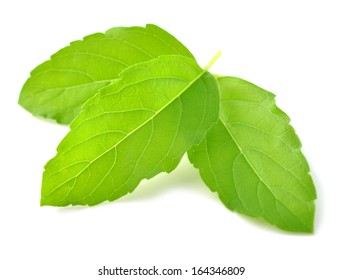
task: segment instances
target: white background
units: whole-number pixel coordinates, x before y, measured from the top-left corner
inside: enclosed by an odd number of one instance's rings
[[[342,217],[343,193],[342,173],[343,43],[343,9],[339,1],[175,1],[70,1],[1,1],[0,3],[0,47],[1,113],[0,160],[1,165],[0,214],[0,279],[100,279],[96,271],[103,266],[142,267],[179,268],[191,270],[192,266],[246,266],[246,273],[240,279],[343,279],[342,265],[343,235]],[[144,25],[153,22],[172,33],[192,51],[203,67],[220,48],[223,55],[212,68],[212,72],[241,77],[277,94],[277,104],[290,115],[294,126],[303,143],[303,151],[310,164],[318,193],[315,231],[313,235],[289,234],[231,212],[207,188],[185,158],[175,172],[169,175],[162,174],[152,180],[143,182],[134,193],[117,201],[90,208],[65,208],[39,207],[41,176],[45,162],[55,155],[55,148],[69,128],[35,118],[16,104],[22,86],[32,69],[69,42],[95,32],[101,32],[116,26]],[[189,274],[181,277],[157,277],[153,279],[197,279]],[[200,279],[225,279],[225,276],[204,276]],[[131,279],[127,277],[106,277],[106,279]]]

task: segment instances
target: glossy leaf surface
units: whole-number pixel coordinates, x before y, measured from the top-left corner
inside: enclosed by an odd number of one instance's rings
[[[199,67],[193,59],[177,56],[164,56],[145,63],[137,64],[125,70],[120,76],[117,82],[101,90],[99,94],[87,101],[79,115],[71,124],[71,130],[58,147],[58,153],[44,168],[41,204],[46,205],[65,206],[70,204],[75,205],[94,205],[107,200],[112,201],[134,190],[141,180],[145,178],[149,179],[161,172],[170,172],[175,169],[182,157],[192,145],[200,142],[206,133],[218,119],[219,111],[219,93],[215,78],[209,73]]]

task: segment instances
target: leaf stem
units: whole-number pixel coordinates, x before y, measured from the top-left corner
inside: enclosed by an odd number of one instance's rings
[[[221,51],[219,50],[213,57],[205,67],[204,70],[207,71],[210,69],[210,68],[217,60],[221,55]]]

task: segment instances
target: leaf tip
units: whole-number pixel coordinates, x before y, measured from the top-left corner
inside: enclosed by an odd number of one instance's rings
[[[45,198],[44,200],[43,196],[40,201],[40,207],[47,206],[49,205],[46,200]]]

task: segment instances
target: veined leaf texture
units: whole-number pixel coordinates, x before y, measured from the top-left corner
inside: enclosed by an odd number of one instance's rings
[[[211,190],[217,192],[221,200],[228,208],[253,217],[260,217],[282,229],[290,231],[313,232],[315,190],[313,182],[309,174],[309,167],[300,149],[302,145],[289,122],[289,117],[275,105],[274,95],[242,79],[230,77],[220,77],[218,81],[221,97],[221,106],[220,117],[217,124],[210,130],[200,145],[192,148],[189,152],[189,157],[194,166],[199,169],[204,182],[209,186]]]
[[[53,119],[60,123],[70,124],[71,130],[58,146],[57,155],[47,163],[43,176],[41,205],[65,206],[70,205],[95,205],[105,201],[112,201],[134,190],[142,179],[149,179],[161,172],[170,172],[175,169],[184,154],[188,151],[188,156],[208,187],[217,194],[227,208],[252,217],[261,218],[283,230],[299,232],[313,232],[316,193],[307,162],[301,151],[301,143],[290,123],[289,117],[276,106],[273,94],[239,78],[212,76],[207,70],[218,57],[219,52],[203,70],[199,67],[193,55],[176,38],[157,26],[149,24],[145,27],[117,27],[104,32],[90,35],[57,52],[51,58],[34,69],[22,89],[18,103],[34,115]]]
[[[31,73],[31,77],[27,80],[22,89],[19,100],[19,104],[35,115],[53,119],[60,123],[68,124],[75,118],[84,102],[96,94],[99,89],[109,84],[118,77],[118,74],[128,67],[137,63],[148,61],[162,55],[179,55],[193,58],[192,54],[180,42],[167,32],[155,25],[150,24],[145,27],[119,27],[113,28],[104,33],[97,33],[86,37],[82,40],[73,42],[53,55],[51,59],[36,67]]]
[[[61,206],[71,205],[94,205],[107,200],[111,201],[133,191],[142,179],[152,177],[161,172],[170,172],[175,169],[182,157],[194,143],[199,143],[210,128],[218,120],[219,102],[219,96],[217,84],[214,77],[206,71],[200,68],[193,59],[179,56],[164,56],[145,63],[137,64],[125,70],[120,76],[117,82],[101,90],[99,94],[87,101],[79,115],[71,125],[71,130],[58,147],[58,154],[46,165],[43,179],[41,204]]]

